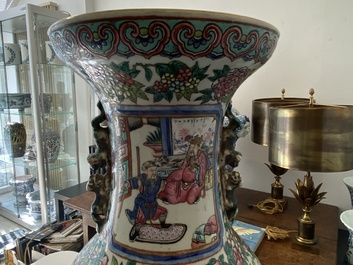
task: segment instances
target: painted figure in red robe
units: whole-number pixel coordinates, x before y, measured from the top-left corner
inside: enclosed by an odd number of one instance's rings
[[[182,203],[186,202],[189,204],[197,203],[204,189],[207,169],[207,157],[204,151],[201,150],[200,147],[203,141],[203,137],[197,135],[192,138],[187,136],[186,140],[190,143],[187,153],[183,162],[179,168],[171,173],[167,178],[164,190],[160,192],[158,196],[163,202],[173,204]]]

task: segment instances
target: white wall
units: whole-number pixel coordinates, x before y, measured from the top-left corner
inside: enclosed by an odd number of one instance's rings
[[[246,81],[237,92],[233,99],[233,105],[242,113],[251,117],[251,107],[253,99],[265,97],[279,97],[282,87],[286,88],[287,96],[300,97],[307,97],[309,88],[313,87],[316,91],[315,97],[318,103],[337,104],[353,104],[353,91],[351,87],[353,75],[353,35],[350,31],[353,27],[353,1],[349,0],[334,1],[330,0],[265,0],[220,0],[216,1],[194,0],[180,0],[176,1],[156,0],[140,0],[128,1],[106,0],[83,0],[77,1],[61,0],[57,2],[62,10],[66,10],[72,14],[84,13],[88,10],[98,11],[114,9],[145,7],[169,7],[218,11],[244,15],[264,20],[276,26],[281,33],[277,49],[268,63]],[[253,144],[249,135],[245,138],[238,141],[237,150],[243,153],[243,158],[238,169],[241,173],[244,187],[269,192],[274,177],[264,165],[268,160],[268,153],[267,148]],[[349,193],[342,181],[343,177],[353,175],[352,171],[341,173],[313,173],[316,184],[323,182],[322,191],[328,192],[324,203],[338,206],[341,212],[351,208]],[[285,186],[285,195],[292,196],[287,188],[295,188],[294,183],[297,178],[302,178],[305,172],[288,171],[283,177],[282,181]],[[87,145],[81,147],[81,151],[86,152]]]

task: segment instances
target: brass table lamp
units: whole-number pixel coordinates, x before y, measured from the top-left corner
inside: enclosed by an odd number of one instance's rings
[[[296,236],[297,241],[309,245],[316,244],[315,233],[315,221],[310,217],[311,207],[318,203],[324,198],[325,192],[319,194],[320,184],[315,188],[311,172],[339,172],[353,169],[353,107],[348,106],[328,105],[317,105],[313,103],[313,98],[314,90],[310,89],[310,104],[275,107],[270,109],[270,128],[269,151],[269,162],[280,167],[308,172],[303,181],[298,180],[296,184],[297,191],[292,190],[293,194],[302,205],[304,214],[298,218],[298,233]]]
[[[264,98],[253,100],[252,105],[251,136],[251,140],[255,143],[264,146],[268,146],[269,142],[269,112],[271,107],[282,106],[297,104],[302,104],[310,102],[308,98],[288,98],[284,97],[285,89],[282,89],[282,94],[280,98]],[[286,173],[288,169],[283,168],[272,164],[265,163],[266,165],[271,171],[275,176],[275,182],[271,184],[271,198],[283,202],[283,190],[284,186],[280,181],[282,175]]]

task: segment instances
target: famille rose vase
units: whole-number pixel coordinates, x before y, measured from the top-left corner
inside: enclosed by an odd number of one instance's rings
[[[183,10],[146,9],[109,11],[81,15],[62,20],[51,26],[48,33],[54,49],[61,60],[71,67],[89,83],[99,98],[100,114],[92,120],[93,133],[97,143],[97,151],[88,157],[88,162],[97,173],[100,168],[106,169],[106,174],[96,173],[91,175],[86,188],[97,194],[90,213],[97,224],[98,233],[82,250],[73,264],[259,264],[257,258],[233,230],[231,224],[236,208],[233,191],[238,182],[239,173],[234,170],[242,155],[234,150],[237,139],[248,122],[235,114],[229,102],[241,84],[270,58],[275,49],[279,36],[278,30],[270,24],[254,19],[223,13]]]

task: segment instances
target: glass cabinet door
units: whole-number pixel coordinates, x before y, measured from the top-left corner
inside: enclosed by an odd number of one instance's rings
[[[71,186],[80,183],[79,172],[75,90],[73,72],[57,58],[48,39],[47,32],[49,26],[68,15],[60,12],[28,4],[0,12],[0,214],[5,216],[27,227],[32,228],[55,220],[55,211],[54,192]]]

